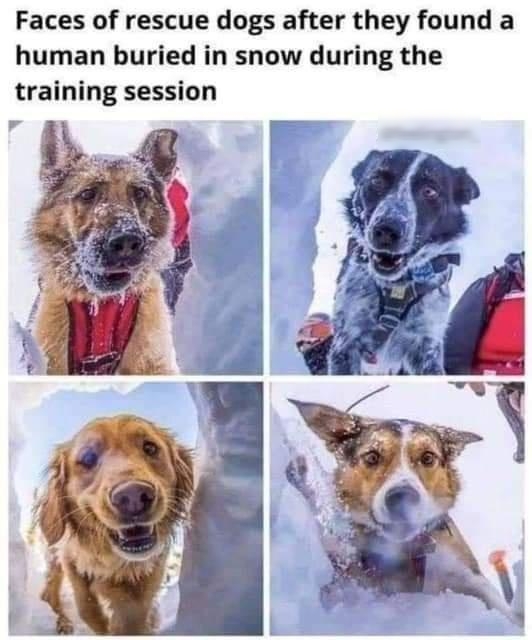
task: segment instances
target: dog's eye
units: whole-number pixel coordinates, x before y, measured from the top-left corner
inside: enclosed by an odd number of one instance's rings
[[[422,465],[428,467],[433,466],[434,463],[436,459],[435,454],[429,451],[426,451],[421,457],[421,461]]]
[[[146,454],[147,455],[151,457],[155,456],[158,452],[159,448],[154,442],[150,441],[145,441],[143,444],[143,450]]]
[[[94,187],[90,187],[92,188],[87,188],[83,190],[79,193],[79,198],[84,202],[89,203],[93,201],[96,197],[97,195],[97,189]]]
[[[364,455],[364,460],[367,466],[368,466],[372,467],[377,465],[380,461],[381,456],[380,455],[377,451],[371,451]]]
[[[88,470],[94,468],[98,461],[98,454],[94,450],[90,449],[82,453],[82,454],[78,460],[78,463]]]
[[[424,198],[428,200],[434,200],[438,198],[439,194],[437,190],[431,186],[427,185],[425,185],[422,189],[421,191]]]
[[[384,175],[380,174],[376,174],[370,178],[370,184],[372,188],[376,191],[381,192],[385,190],[387,185],[387,181]]]
[[[133,195],[136,201],[141,202],[145,200],[148,196],[148,194],[147,190],[142,187],[134,187],[133,190]]]

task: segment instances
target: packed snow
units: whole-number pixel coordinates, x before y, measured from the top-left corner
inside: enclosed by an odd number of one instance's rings
[[[271,239],[272,281],[271,360],[273,373],[309,373],[294,345],[297,331],[307,313],[320,311],[331,313],[340,263],[346,252],[348,227],[342,213],[341,201],[352,189],[351,169],[373,149],[409,148],[422,150],[436,155],[452,166],[464,166],[479,185],[481,195],[466,208],[471,230],[462,243],[462,265],[455,269],[450,285],[453,304],[469,284],[501,264],[508,253],[522,251],[524,246],[523,183],[523,127],[521,122],[441,121],[340,122],[274,122],[271,126],[272,154],[272,235]]]
[[[315,520],[301,494],[287,482],[285,473],[288,462],[299,454],[305,455],[309,465],[309,481],[325,505],[330,505],[330,474],[334,467],[333,457],[306,426],[294,406],[287,402],[287,398],[324,403],[342,409],[380,385],[336,382],[327,384],[275,383],[272,389],[271,465],[271,631],[276,634],[338,634],[377,635],[444,634],[516,635],[523,632],[496,611],[488,611],[483,603],[474,598],[447,592],[438,596],[407,594],[383,597],[355,588],[356,602],[353,606],[339,603],[327,613],[320,604],[320,587],[329,583],[333,570],[319,540]],[[497,405],[494,389],[489,387],[484,398],[477,397],[468,389],[459,390],[447,383],[422,383],[414,385],[395,383],[386,390],[362,403],[357,409],[362,415],[384,418],[405,418],[439,424],[475,432],[485,438],[482,442],[469,445],[457,461],[463,487],[451,515],[477,559],[485,576],[499,589],[498,579],[488,561],[488,554],[496,549],[505,549],[514,587],[519,584],[513,605],[518,612],[523,610],[522,530],[524,513],[523,500],[523,466],[514,463],[515,439]]]

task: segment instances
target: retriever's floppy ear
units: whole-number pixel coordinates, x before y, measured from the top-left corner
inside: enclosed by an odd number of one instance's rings
[[[455,201],[459,204],[469,204],[471,200],[478,198],[480,195],[480,191],[476,182],[468,173],[465,168],[461,167],[454,170],[453,179],[453,192]]]
[[[48,481],[43,494],[36,506],[36,513],[38,517],[38,522],[45,538],[49,545],[54,545],[61,539],[65,531],[67,507],[66,502],[66,449],[61,446],[56,448],[54,455],[47,469]]]
[[[308,426],[318,437],[324,441],[327,449],[338,457],[342,457],[343,445],[358,438],[366,427],[376,423],[374,419],[350,414],[327,405],[305,402],[289,399],[291,403],[295,405]]]
[[[159,430],[165,442],[169,452],[176,478],[175,494],[176,502],[173,506],[177,518],[182,519],[187,519],[191,499],[194,491],[194,468],[192,451],[184,446],[179,444],[171,433],[163,428]]]
[[[68,123],[65,121],[46,121],[44,125],[41,137],[41,157],[40,178],[42,183],[45,188],[52,188],[63,179],[68,168],[71,162],[82,155],[83,151],[80,145],[72,136]]]
[[[177,155],[175,145],[177,138],[177,132],[171,129],[157,129],[148,134],[134,155],[138,159],[151,165],[155,171],[165,182],[169,182],[173,175],[177,159]]]
[[[472,432],[462,431],[447,427],[435,425],[434,427],[438,433],[442,442],[444,454],[448,461],[453,461],[459,456],[467,445],[476,442],[483,441],[482,437]]]

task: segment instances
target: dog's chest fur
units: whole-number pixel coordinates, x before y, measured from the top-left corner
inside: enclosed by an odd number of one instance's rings
[[[378,321],[381,305],[377,284],[364,265],[347,256],[337,287],[333,314],[334,334],[329,363],[330,374],[396,374],[402,371],[410,373],[433,373],[438,374],[443,372],[441,346],[447,322],[449,306],[449,295],[448,286],[437,288],[426,294],[412,306],[404,318],[385,343],[376,353],[377,363],[369,363],[360,358],[360,345],[371,333]]]

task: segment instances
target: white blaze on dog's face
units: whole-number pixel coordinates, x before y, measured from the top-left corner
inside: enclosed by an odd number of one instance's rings
[[[481,440],[476,434],[404,420],[382,420],[351,415],[328,406],[311,403],[294,402],[308,425],[325,443],[336,459],[335,481],[337,497],[344,509],[350,513],[354,521],[370,528],[387,538],[399,542],[410,539],[422,531],[427,524],[446,513],[453,506],[460,489],[459,477],[453,462],[467,444]]]

